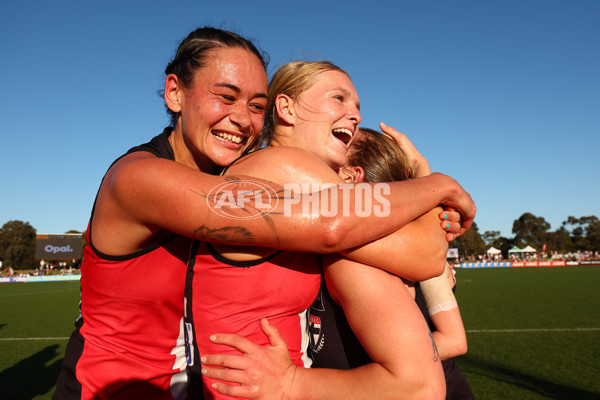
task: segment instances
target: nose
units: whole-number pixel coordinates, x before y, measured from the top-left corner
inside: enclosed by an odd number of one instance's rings
[[[229,117],[230,121],[235,125],[242,131],[248,130],[251,126],[251,119],[250,112],[245,104],[239,101],[234,107]]]
[[[362,118],[359,109],[356,105],[352,105],[349,110],[348,117],[355,125],[358,125],[362,120]]]

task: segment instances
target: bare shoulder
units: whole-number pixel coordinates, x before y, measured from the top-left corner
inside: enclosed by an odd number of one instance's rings
[[[248,175],[264,179],[283,184],[288,182],[299,183],[342,183],[341,178],[325,163],[315,155],[303,149],[286,146],[276,146],[263,149],[249,155],[239,160],[230,167],[227,171],[227,175]]]
[[[197,220],[201,218],[196,195],[189,189],[194,187],[196,192],[202,192],[201,182],[212,188],[217,182],[208,180],[220,178],[208,176],[174,161],[157,157],[147,152],[136,152],[124,156],[110,167],[100,187],[93,212],[93,222],[92,239],[96,247],[105,254],[116,255],[130,254],[155,242],[155,238],[167,231],[184,234],[192,230],[185,221]],[[165,210],[182,210],[174,214]]]

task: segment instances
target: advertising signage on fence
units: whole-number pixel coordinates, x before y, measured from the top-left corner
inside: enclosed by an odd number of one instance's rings
[[[600,260],[567,261],[563,260],[541,260],[539,261],[515,261],[511,262],[507,261],[499,262],[482,262],[460,263],[454,264],[454,268],[486,268],[509,267],[562,267],[567,266],[600,265]]]
[[[508,262],[484,262],[470,263],[466,263],[456,264],[455,267],[464,268],[490,268],[507,267],[511,267],[511,262],[506,261]]]
[[[82,234],[38,234],[36,237],[36,245],[35,258],[42,260],[74,260],[82,258]]]
[[[598,260],[582,260],[578,262],[580,263],[578,264],[583,265],[600,265],[600,261]]]
[[[71,281],[80,280],[81,275],[50,275],[48,276],[29,276],[7,277],[0,277],[0,283],[20,283],[39,282],[62,281]]]
[[[512,267],[549,267],[566,266],[566,261],[562,260],[557,260],[555,261],[534,261],[516,262],[512,262]]]

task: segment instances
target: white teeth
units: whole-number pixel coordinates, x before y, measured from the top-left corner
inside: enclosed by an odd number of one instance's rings
[[[243,137],[225,133],[223,132],[213,132],[213,134],[223,140],[231,142],[238,144],[242,142],[243,138]]]
[[[346,144],[348,144],[352,139],[353,135],[353,131],[347,128],[337,128],[332,130],[332,133],[340,140]],[[340,134],[345,135],[347,135],[347,139],[339,136]]]
[[[349,129],[345,128],[337,128],[333,130],[333,132],[340,133],[344,133],[351,137],[353,136],[353,132]]]

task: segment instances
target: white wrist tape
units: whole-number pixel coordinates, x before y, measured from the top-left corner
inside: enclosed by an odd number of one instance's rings
[[[439,276],[420,282],[420,286],[425,299],[430,316],[441,311],[446,311],[456,307],[458,307],[454,294],[450,285],[449,278],[447,274],[448,269],[445,269],[444,273]]]
[[[451,300],[432,306],[434,307],[428,308],[428,312],[429,316],[432,316],[437,313],[443,311],[448,311],[450,310],[458,307],[456,300]]]

